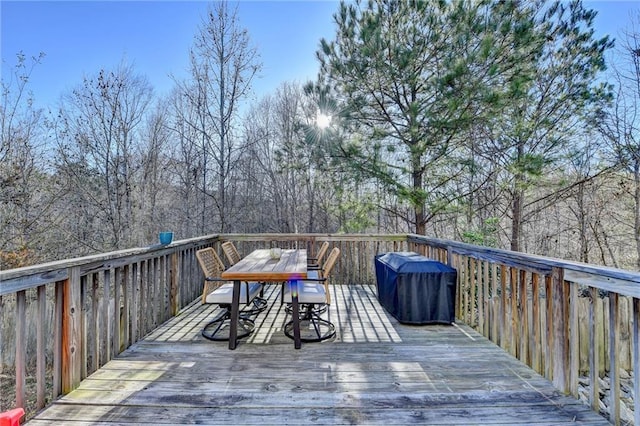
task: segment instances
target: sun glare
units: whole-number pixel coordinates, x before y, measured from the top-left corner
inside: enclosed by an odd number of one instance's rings
[[[316,125],[321,129],[326,129],[331,123],[331,116],[325,114],[319,111],[316,117]]]

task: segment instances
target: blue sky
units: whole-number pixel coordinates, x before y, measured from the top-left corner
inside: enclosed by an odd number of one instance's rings
[[[103,68],[112,69],[124,60],[133,64],[137,72],[146,75],[158,94],[168,93],[173,84],[170,74],[179,78],[185,75],[189,49],[209,3],[205,1],[91,1],[14,1],[0,0],[0,51],[2,58],[2,76],[6,79],[8,70],[15,62],[15,54],[21,51],[31,57],[43,52],[47,55],[31,76],[30,87],[38,106],[53,106],[62,93],[80,85],[84,76],[93,75]],[[305,81],[315,77],[318,67],[315,54],[320,38],[333,38],[334,28],[332,16],[339,3],[330,0],[252,1],[239,1],[240,24],[247,28],[252,41],[261,55],[264,68],[255,88],[257,98],[272,92],[284,81]],[[584,1],[587,6],[597,10],[596,28],[599,35],[608,34],[617,37],[620,30],[629,25],[631,13],[640,13],[640,1]]]
[[[0,1],[2,72],[4,78],[20,50],[30,57],[43,52],[47,55],[33,73],[30,84],[37,104],[55,103],[61,94],[82,83],[83,76],[96,74],[101,68],[112,69],[123,60],[133,64],[136,71],[146,75],[158,94],[167,93],[174,84],[169,75],[184,76],[188,61],[188,53],[203,17],[210,3],[205,1]],[[332,15],[337,6],[335,1],[241,1],[238,6],[241,25],[248,29],[252,41],[260,53],[263,64],[262,76],[256,84],[256,95],[261,96],[274,90],[281,82],[294,80],[305,81],[314,77],[318,68],[315,58],[315,52],[321,37],[329,37],[333,35]]]

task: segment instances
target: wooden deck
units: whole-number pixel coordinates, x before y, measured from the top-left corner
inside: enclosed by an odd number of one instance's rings
[[[215,307],[194,304],[86,379],[77,390],[62,398],[31,420],[28,425],[202,424],[386,424],[471,425],[557,424],[609,425],[607,421],[573,398],[561,395],[549,382],[476,332],[463,325],[408,326],[400,324],[377,304],[374,288],[366,286],[337,286],[332,288],[333,303],[328,314],[339,330],[336,339],[328,342],[303,344],[302,350],[294,350],[292,341],[283,335],[284,311],[279,303],[279,286],[268,286],[269,298],[275,303],[257,319],[258,328],[250,338],[242,340],[235,351],[227,350],[227,342],[211,342],[200,337],[200,329],[215,313]]]

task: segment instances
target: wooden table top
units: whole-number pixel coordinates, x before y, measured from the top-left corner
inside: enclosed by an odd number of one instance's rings
[[[260,249],[254,251],[239,262],[221,273],[221,279],[241,281],[286,281],[294,278],[301,279],[307,278],[307,254],[305,249],[283,249],[280,260],[272,259],[269,249]]]

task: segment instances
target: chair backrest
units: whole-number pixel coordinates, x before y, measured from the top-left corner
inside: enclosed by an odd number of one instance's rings
[[[320,272],[322,278],[326,278],[328,278],[339,257],[340,253],[340,248],[334,247],[329,254]],[[326,303],[331,305],[331,297],[329,284],[329,280],[327,279],[324,282],[326,298]]]
[[[323,265],[322,270],[321,272],[323,277],[328,277],[335,264],[337,261],[340,254],[340,249],[336,247],[334,247],[331,251],[327,258],[327,259]]]
[[[224,253],[230,264],[230,265],[234,265],[240,261],[241,257],[234,244],[230,241],[225,241],[221,246]]]
[[[316,257],[316,261],[318,265],[320,265],[329,247],[329,243],[328,241],[324,241],[318,250]]]
[[[205,277],[219,278],[225,268],[222,261],[214,249],[210,247],[196,251],[196,257],[204,273]],[[224,283],[222,282],[217,282],[207,281],[205,278],[202,297],[203,304],[207,295],[218,287]]]
[[[203,271],[206,277],[220,277],[220,275],[225,269],[224,265],[220,258],[216,252],[212,247],[208,247],[197,251],[196,256]]]

